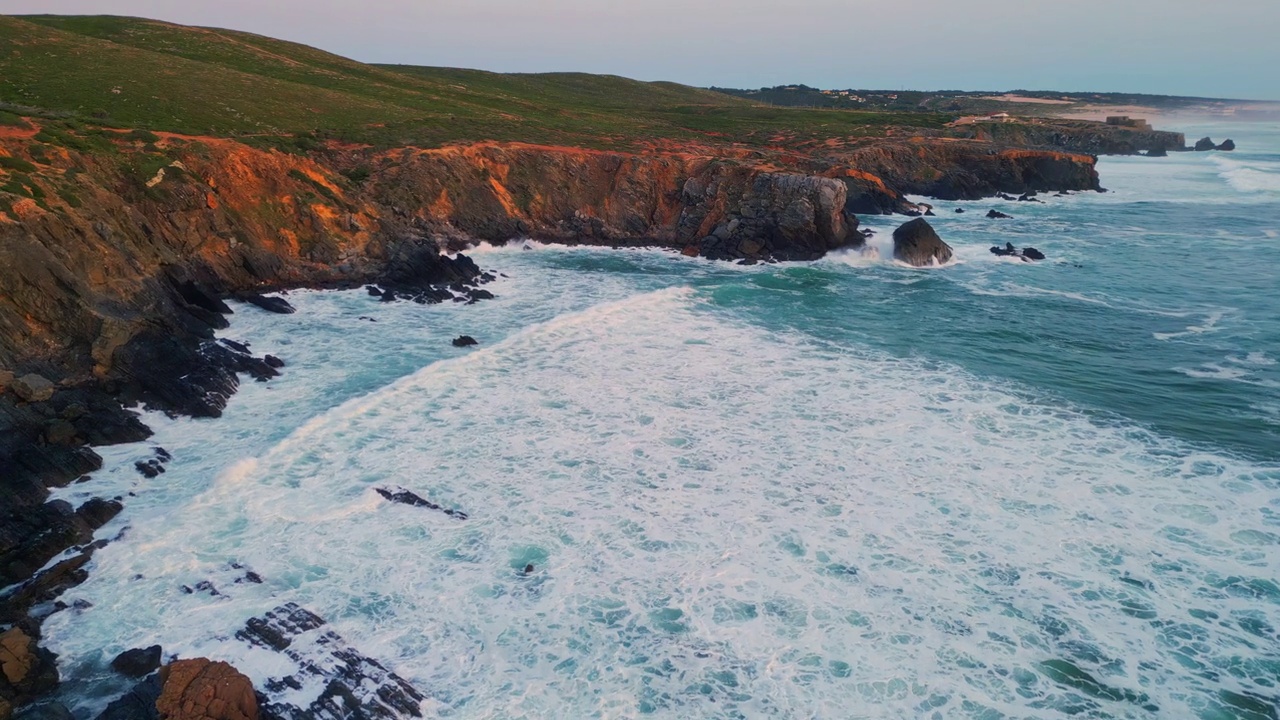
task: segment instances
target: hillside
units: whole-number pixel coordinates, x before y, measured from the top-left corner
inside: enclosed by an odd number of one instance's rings
[[[306,133],[383,147],[488,140],[615,148],[638,147],[655,141],[730,140],[762,145],[784,135],[801,139],[835,135],[882,135],[886,124],[938,129],[945,119],[933,114],[865,112],[832,113],[770,108],[719,93],[668,83],[645,83],[618,77],[577,74],[505,75],[469,70],[367,65],[309,47],[237,31],[188,27],[144,19],[104,16],[0,16],[0,101],[13,107],[70,116],[82,122],[213,136],[286,136]]]

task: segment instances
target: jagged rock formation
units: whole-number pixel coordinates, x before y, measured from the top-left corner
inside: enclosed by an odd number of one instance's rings
[[[918,218],[899,227],[893,234],[895,259],[916,267],[923,267],[941,265],[950,261],[953,256],[953,249],[943,241],[929,223],[922,218]]]
[[[1216,145],[1210,137],[1206,137],[1197,141],[1194,147],[1195,151],[1200,152],[1213,150],[1217,148]]]
[[[327,629],[324,620],[292,602],[258,618],[251,619],[236,637],[254,646],[275,651],[289,658],[296,666],[296,671],[286,677],[269,679],[264,686],[267,699],[262,704],[262,717],[269,720],[339,720],[356,717],[372,720],[398,720],[405,717],[422,717],[421,705],[427,697],[378,662],[350,647],[342,637]],[[300,695],[315,698],[305,708],[279,698],[285,694],[294,699]]]

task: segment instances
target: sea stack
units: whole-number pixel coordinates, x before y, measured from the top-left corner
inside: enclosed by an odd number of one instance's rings
[[[900,226],[894,233],[894,255],[896,259],[916,267],[923,267],[945,264],[953,258],[953,250],[937,234],[930,224],[921,217]]]

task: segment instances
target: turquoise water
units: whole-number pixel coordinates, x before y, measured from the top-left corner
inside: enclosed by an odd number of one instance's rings
[[[105,666],[120,649],[159,643],[172,653],[230,659],[260,683],[290,672],[279,658],[249,650],[232,635],[250,617],[292,600],[324,616],[357,648],[384,661],[430,696],[425,715],[448,717],[1274,718],[1280,676],[1280,344],[1280,127],[1234,125],[1186,129],[1189,136],[1234,137],[1239,152],[1102,160],[1108,192],[1025,202],[938,203],[936,229],[956,250],[956,264],[922,271],[893,264],[884,241],[901,218],[868,218],[880,232],[871,252],[842,254],[811,264],[739,267],[654,251],[512,246],[477,250],[480,265],[500,272],[496,300],[473,306],[384,305],[359,293],[294,292],[298,315],[279,317],[241,306],[227,334],[290,362],[282,379],[245,387],[219,422],[151,418],[155,442],[109,450],[107,469],[64,495],[135,493],[105,536],[132,529],[97,555],[90,580],[67,597],[91,605],[51,617],[45,631],[72,682],[69,698],[86,716],[121,686]],[[470,515],[467,521],[383,502],[373,489],[395,484]],[[158,443],[176,456],[163,478],[144,481],[131,468]],[[1008,241],[1041,249],[1050,259],[1033,265],[994,257],[986,248]],[[264,585],[235,584],[236,563],[264,576]],[[455,350],[448,341],[464,332],[482,340],[478,350]],[[183,594],[179,588],[209,580],[221,595]],[[1015,216],[1010,222],[983,218],[992,206]]]

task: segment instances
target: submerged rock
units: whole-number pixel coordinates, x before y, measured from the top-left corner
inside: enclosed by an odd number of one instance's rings
[[[894,257],[903,262],[918,267],[944,264],[953,258],[952,248],[942,241],[930,224],[921,217],[903,225],[894,231]]]
[[[468,519],[468,515],[463,512],[449,508],[445,508],[435,503],[429,501],[403,488],[377,488],[376,492],[385,499],[395,503],[441,511],[447,515],[463,520]]]
[[[473,337],[464,335],[457,338],[452,341],[452,345],[455,347],[466,347],[475,346],[479,344],[477,340]]]
[[[992,219],[1012,219],[1012,216],[1001,212],[994,209],[991,209],[986,216],[987,218]]]

